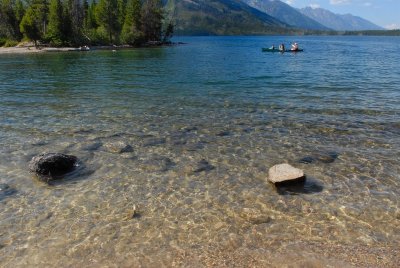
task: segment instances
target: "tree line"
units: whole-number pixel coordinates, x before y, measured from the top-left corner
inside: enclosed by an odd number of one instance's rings
[[[165,42],[172,36],[173,24],[165,21],[163,8],[161,0],[53,0],[0,0],[0,40],[16,43],[24,39],[32,40],[36,45],[40,43],[55,46],[100,45],[119,45],[123,44],[137,46],[151,41],[158,42]]]

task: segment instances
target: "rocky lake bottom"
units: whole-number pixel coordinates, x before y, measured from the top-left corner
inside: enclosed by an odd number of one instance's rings
[[[226,57],[215,63],[211,57],[198,63],[197,72],[185,73],[188,56],[214,51],[213,38],[187,40],[198,45],[123,52],[95,52],[83,55],[57,55],[8,56],[3,58],[0,92],[0,267],[78,267],[139,267],[172,266],[200,267],[207,266],[234,267],[323,267],[328,266],[395,267],[400,261],[398,242],[400,238],[400,132],[398,86],[395,82],[397,75],[387,74],[385,80],[366,84],[363,75],[352,77],[351,87],[346,79],[339,81],[340,73],[330,81],[296,81],[271,73],[278,63],[277,58],[312,71],[304,56],[267,56],[250,60],[257,68],[232,62]],[[28,163],[35,156],[45,152],[56,152],[78,156],[78,167],[61,180],[45,183],[29,172]],[[303,170],[307,177],[305,184],[277,188],[267,181],[269,167],[282,163],[288,163]],[[238,40],[227,38],[219,41],[240,59],[247,56],[247,45],[239,51],[231,44]],[[274,61],[268,75],[262,76],[260,68],[270,61]],[[335,46],[355,45],[356,40],[336,40]],[[248,45],[260,47],[261,38],[249,38]],[[174,67],[170,70],[155,67],[165,62]],[[310,38],[302,41],[312,47],[317,41]],[[225,70],[221,64],[229,66],[229,71],[213,72],[213,68]],[[109,64],[115,68],[106,73],[101,73]],[[89,72],[83,66],[94,61]],[[375,87],[386,88],[379,92],[373,91]],[[25,64],[24,71],[19,71],[21,62]],[[374,44],[370,39],[365,46]],[[172,76],[174,83],[167,83]],[[17,76],[6,75],[17,72]]]

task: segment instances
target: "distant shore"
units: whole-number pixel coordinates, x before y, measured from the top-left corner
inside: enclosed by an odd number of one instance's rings
[[[44,50],[42,49],[38,49],[34,47],[0,47],[0,54],[20,54],[31,53],[35,53],[44,52]]]
[[[145,45],[140,47],[130,46],[125,45],[123,46],[96,46],[90,47],[86,46],[78,47],[46,47],[42,46],[38,47],[32,46],[27,46],[5,47],[0,47],[0,54],[24,54],[33,53],[56,52],[69,52],[80,51],[85,52],[83,51],[98,50],[114,50],[129,49],[147,47],[154,47],[167,46],[180,45],[184,43],[160,43],[149,43]]]
[[[64,52],[85,51],[90,51],[91,49],[96,50],[113,50],[131,48],[135,48],[133,47],[124,47],[102,46],[98,46],[91,48],[87,46],[79,47],[38,47],[31,46],[27,47],[0,47],[0,54],[17,54],[34,53],[55,52]]]

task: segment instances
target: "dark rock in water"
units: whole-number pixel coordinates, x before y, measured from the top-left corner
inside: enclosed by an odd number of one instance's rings
[[[330,152],[326,153],[319,153],[315,154],[312,156],[307,156],[302,158],[297,162],[305,164],[310,164],[316,162],[327,163],[333,163],[338,157],[338,153],[334,152]]]
[[[320,154],[316,155],[317,160],[323,163],[333,163],[338,157],[338,153],[334,152],[329,152],[325,154]]]
[[[209,162],[204,159],[202,159],[198,164],[196,168],[195,168],[193,172],[196,173],[197,173],[205,171],[210,171],[214,169],[215,167],[213,165],[209,164]]]
[[[33,157],[29,164],[30,171],[38,175],[42,179],[48,181],[54,179],[72,171],[76,166],[78,161],[77,157],[71,155],[67,155],[58,153],[47,153],[45,154],[41,154],[37,156]]]
[[[242,131],[246,133],[250,133],[250,132],[254,131],[254,129],[250,127],[245,127],[247,128],[243,128]]]
[[[216,134],[216,135],[220,137],[223,137],[231,135],[230,134],[230,132],[228,131],[222,131]]]
[[[306,164],[311,164],[311,163],[315,162],[315,158],[314,158],[311,156],[308,156],[301,158],[298,162]]]
[[[40,146],[47,145],[48,143],[48,141],[42,140],[36,140],[32,142],[32,145],[35,146]]]
[[[111,142],[104,144],[104,146],[108,152],[113,153],[121,154],[124,153],[133,152],[133,150],[132,146],[122,141],[119,141],[115,142]]]
[[[0,185],[0,192],[6,191],[6,190],[10,188],[9,185],[2,183]]]
[[[181,128],[181,131],[184,132],[190,132],[197,131],[198,129],[198,128],[194,126],[190,127],[189,126]]]
[[[8,196],[15,194],[17,192],[13,187],[12,189],[9,185],[2,183],[0,185],[0,200],[1,200]]]

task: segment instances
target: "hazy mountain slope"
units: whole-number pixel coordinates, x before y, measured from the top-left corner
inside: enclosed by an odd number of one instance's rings
[[[301,12],[305,15],[332,29],[339,31],[350,30],[356,31],[361,30],[382,30],[383,28],[374,24],[371,22],[362,18],[348,14],[344,15],[336,14],[324,9],[307,7],[299,10]]]
[[[242,1],[255,8],[263,12],[284,22],[297,28],[305,29],[318,30],[329,30],[327,27],[314,20],[303,14],[301,12],[287,4],[277,0],[242,0]]]
[[[175,34],[200,35],[221,35],[244,34],[259,34],[285,31],[285,29],[288,25],[258,10],[251,7],[239,0],[169,0],[166,4],[167,17],[175,23]]]

